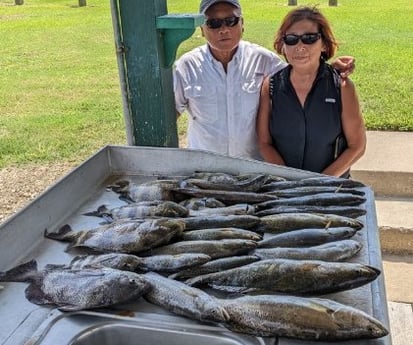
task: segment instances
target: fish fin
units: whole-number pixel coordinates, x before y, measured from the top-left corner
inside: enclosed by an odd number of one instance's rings
[[[57,308],[58,310],[66,312],[74,311],[78,311],[87,308],[82,308],[81,306],[69,304],[64,304],[66,305],[59,305]]]
[[[48,270],[61,269],[70,268],[66,265],[50,264],[48,264],[44,266],[44,270]]]
[[[31,283],[25,290],[25,295],[27,299],[28,300],[32,303],[39,305],[48,305],[53,304],[53,302],[46,298],[45,294],[44,293],[41,289],[39,285],[35,283]]]
[[[44,236],[47,238],[59,240],[64,241],[70,241],[74,238],[69,234],[72,232],[72,229],[70,225],[69,224],[65,224],[59,229],[55,232],[48,232],[47,227],[44,232]]]
[[[37,272],[37,263],[34,259],[29,261],[15,267],[9,270],[4,272],[0,272],[0,281],[9,282],[26,282],[32,280]]]
[[[116,193],[120,193],[125,192],[125,191],[130,185],[131,184],[130,181],[126,180],[120,180],[115,183],[116,184],[110,185],[109,185],[106,187],[107,189],[115,192]]]

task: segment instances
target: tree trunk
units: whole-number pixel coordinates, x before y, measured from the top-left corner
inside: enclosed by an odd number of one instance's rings
[[[87,6],[87,1],[85,0],[79,0],[79,7]]]
[[[329,6],[337,6],[338,5],[338,1],[336,0],[329,0]]]
[[[297,1],[295,0],[289,0],[288,2],[288,6],[296,6],[297,5]]]
[[[24,0],[15,0],[15,5],[23,5],[24,4]]]

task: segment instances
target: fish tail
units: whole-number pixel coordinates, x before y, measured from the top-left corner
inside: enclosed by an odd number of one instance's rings
[[[69,224],[65,224],[59,229],[55,232],[49,232],[46,228],[43,235],[47,238],[64,241],[70,241],[73,239],[72,230],[71,226]]]
[[[102,217],[108,214],[109,213],[109,209],[104,205],[100,205],[96,211],[95,211],[84,213],[83,214],[83,215],[88,216]]]
[[[5,282],[25,282],[32,279],[34,275],[32,274],[36,272],[37,272],[37,263],[35,260],[31,260],[27,262],[26,262],[15,267],[9,270],[4,272],[0,272],[0,281]]]

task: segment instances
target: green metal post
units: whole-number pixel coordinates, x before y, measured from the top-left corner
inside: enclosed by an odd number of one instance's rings
[[[118,18],[121,47],[117,47],[118,53],[122,55],[124,77],[125,84],[124,89],[127,109],[130,118],[126,118],[127,125],[131,126],[130,132],[131,136],[128,140],[130,145],[145,146],[170,147],[178,147],[178,140],[175,109],[173,93],[172,70],[170,66],[163,66],[162,59],[163,53],[163,43],[160,31],[156,30],[156,17],[167,14],[166,0],[113,0],[117,2]]]

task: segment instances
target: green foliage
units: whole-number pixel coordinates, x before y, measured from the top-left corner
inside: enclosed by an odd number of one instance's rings
[[[0,20],[1,24],[0,45],[0,168],[8,165],[35,162],[69,161],[80,162],[106,144],[126,144],[126,138],[109,0],[87,0],[87,6],[79,7],[79,0],[26,0],[22,6],[14,6],[14,0],[0,0]],[[413,4],[410,0],[376,1],[338,0],[338,7],[329,7],[327,0],[318,5],[328,17],[341,44],[338,55],[351,55],[357,57],[356,70],[352,77],[358,89],[368,129],[413,131],[412,98],[413,90],[411,60],[411,51],[413,44]],[[283,17],[292,8],[287,5],[288,1],[260,0],[241,0],[245,16],[245,29],[244,38],[271,49],[275,31]],[[169,13],[194,13],[198,11],[199,0],[167,0]],[[179,55],[205,42],[198,28],[194,35],[179,47]],[[178,131],[181,137],[186,134],[186,115],[178,119]]]

